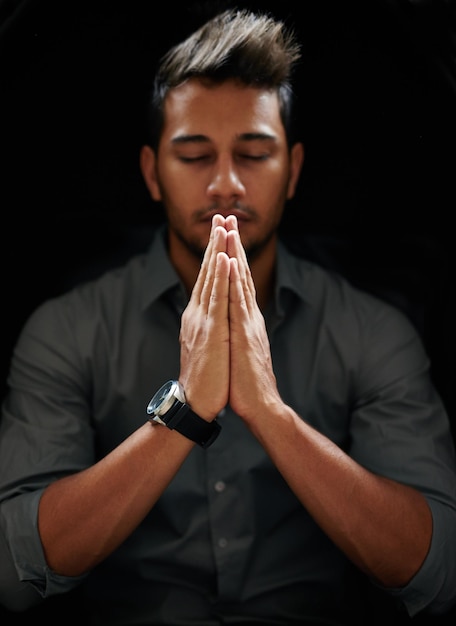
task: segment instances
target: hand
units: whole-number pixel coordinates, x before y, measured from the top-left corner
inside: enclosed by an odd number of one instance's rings
[[[255,287],[245,252],[242,245],[235,216],[228,216],[226,220],[227,236],[227,251],[230,258],[229,323],[230,359],[230,385],[229,400],[231,408],[246,421],[253,419],[261,412],[261,404],[268,404],[281,401],[277,388],[273,367],[269,341],[263,316],[257,303]]]
[[[229,295],[229,259],[226,253],[227,241],[227,234],[224,217],[216,214],[213,219],[210,236],[198,277],[192,292],[190,300],[182,316],[180,335],[181,353],[180,374],[179,378],[185,390],[188,402],[196,413],[206,419],[213,419],[226,405],[228,401],[230,380],[229,365],[229,324],[228,317]]]

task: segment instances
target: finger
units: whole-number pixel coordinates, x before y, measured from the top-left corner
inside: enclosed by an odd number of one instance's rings
[[[217,226],[224,226],[225,228],[226,219],[220,214],[214,214],[213,218],[212,219],[212,231]]]
[[[227,232],[227,248],[230,258],[235,258],[237,262],[236,267],[236,271],[239,276],[240,284],[244,293],[245,300],[249,309],[256,304],[256,291],[250,268],[245,251],[242,245],[240,238],[239,231],[235,230]]]
[[[238,258],[239,263],[248,264],[247,259],[243,245],[241,239],[237,221],[234,215],[227,218],[227,230],[229,239],[227,244],[229,256]],[[233,218],[233,220],[229,220],[229,218]]]
[[[234,215],[228,215],[225,221],[225,226],[227,231],[234,230],[239,230],[238,226],[238,222],[236,216]]]
[[[215,270],[208,308],[208,316],[213,322],[221,328],[228,318],[228,313],[230,286],[230,260],[228,256],[225,252],[218,252],[216,256]]]
[[[242,244],[239,231],[237,230],[230,230],[227,234],[227,251],[229,256],[238,260],[238,269],[240,276],[243,281],[246,280],[248,275],[250,275],[250,269],[245,250]]]
[[[230,257],[229,260],[230,265],[229,272],[229,312],[230,324],[236,325],[242,318],[238,317],[242,311],[248,315],[248,306],[246,302],[245,290],[243,289],[241,277],[239,271],[239,265],[238,260],[234,257]]]
[[[223,241],[220,242],[217,235],[217,227],[224,227],[225,219],[222,215],[217,214],[213,216],[208,244],[205,251],[198,276],[191,294],[191,298],[199,304],[201,301],[202,294],[210,266],[215,263],[214,254],[214,246],[217,253],[221,246],[226,245]]]
[[[206,267],[204,281],[201,288],[200,299],[200,303],[204,310],[208,313],[215,277],[218,253],[226,253],[226,237],[227,233],[223,226],[215,226],[211,248],[211,253]]]

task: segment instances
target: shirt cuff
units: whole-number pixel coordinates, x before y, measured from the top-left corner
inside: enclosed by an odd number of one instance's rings
[[[440,615],[444,614],[453,607],[456,601],[456,561],[453,556],[456,552],[456,536],[454,530],[456,526],[456,511],[440,502],[428,498],[428,503],[431,509],[433,520],[433,531],[431,543],[427,556],[419,570],[407,585],[401,588],[384,588],[389,594],[404,605],[410,617],[424,610],[433,615]]]
[[[12,562],[8,568],[10,572],[15,570],[17,572],[18,582],[27,583],[33,587],[42,598],[69,591],[75,587],[88,575],[86,574],[76,577],[61,576],[50,569],[46,562],[38,530],[38,508],[40,499],[44,489],[35,492],[23,494],[2,503],[1,508],[0,521],[5,539],[9,549]]]

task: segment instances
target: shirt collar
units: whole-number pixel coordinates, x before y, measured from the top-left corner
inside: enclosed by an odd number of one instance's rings
[[[166,224],[161,224],[154,232],[146,260],[146,272],[143,296],[143,306],[146,308],[161,297],[167,294],[172,294],[173,300],[179,309],[183,310],[187,301],[184,287],[169,258],[167,246],[167,231]],[[276,281],[273,306],[275,314],[280,318],[284,315],[290,302],[296,297],[303,301],[309,301],[309,272],[310,264],[306,261],[290,252],[283,242],[279,240],[277,244]]]
[[[310,274],[311,264],[303,258],[297,256],[290,251],[283,242],[279,240],[277,246],[276,277],[276,283],[274,295],[274,300],[275,312],[279,318],[283,317],[290,303],[296,298],[304,302],[310,302]]]
[[[180,279],[169,258],[167,242],[167,229],[166,224],[161,224],[155,229],[146,259],[146,268],[142,300],[143,307],[146,308],[159,299],[169,294],[173,294],[173,300],[179,309],[183,310],[186,303],[185,289]]]

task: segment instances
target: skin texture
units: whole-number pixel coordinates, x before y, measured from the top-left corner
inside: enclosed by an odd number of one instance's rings
[[[157,154],[148,146],[143,147],[140,157],[141,170],[152,198],[165,204],[170,228],[169,247],[171,258],[191,297],[183,315],[180,334],[181,358],[179,378],[185,389],[189,404],[203,418],[211,421],[228,402],[256,436],[299,499],[331,539],[367,574],[385,586],[402,586],[412,578],[425,558],[432,535],[432,519],[427,503],[417,491],[368,472],[300,418],[278,393],[262,311],[272,291],[277,228],[287,199],[294,195],[304,156],[302,144],[287,146],[275,93],[248,88],[231,81],[212,87],[193,79],[169,92],[165,105],[165,123]],[[42,496],[39,513],[39,530],[49,566],[61,574],[78,575],[102,560],[127,538],[158,499],[194,445],[176,431],[146,423],[95,466],[51,484]]]

